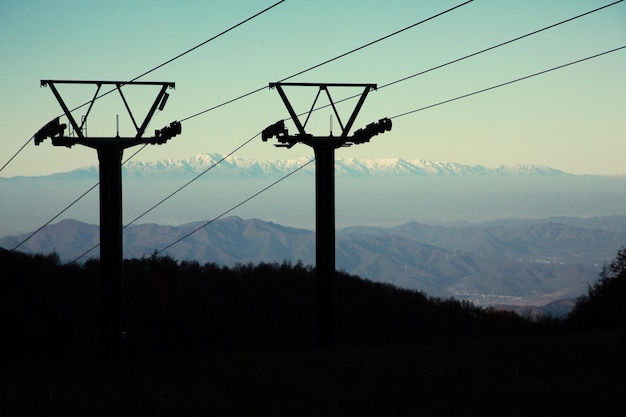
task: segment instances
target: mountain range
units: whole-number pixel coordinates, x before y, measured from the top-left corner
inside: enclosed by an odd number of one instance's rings
[[[603,264],[615,255],[626,237],[626,216],[588,219],[564,218],[557,219],[504,221],[468,226],[432,226],[413,222],[390,228],[358,226],[338,229],[336,233],[336,265],[338,269],[378,282],[385,282],[399,287],[419,290],[433,296],[468,300],[481,305],[543,305],[563,299],[570,300],[585,293],[590,283],[596,280]],[[138,258],[154,254],[169,255],[178,260],[192,260],[230,266],[247,263],[299,261],[312,266],[315,262],[315,233],[310,230],[288,227],[266,221],[230,216],[212,221],[194,222],[178,226],[147,224],[132,225],[124,229],[125,258]],[[63,261],[72,261],[99,242],[98,226],[71,220],[64,220],[46,227],[21,246],[20,250],[37,253],[57,252]],[[0,246],[11,249],[29,236],[21,235],[0,238]],[[99,256],[97,248],[79,260]]]
[[[394,158],[357,160],[338,156],[335,163],[336,254],[338,268],[373,280],[424,291],[432,296],[464,298],[480,304],[539,305],[584,294],[606,260],[611,259],[623,243],[626,231],[626,192],[623,178],[568,174],[558,169],[528,164],[490,168],[452,163]],[[262,161],[202,153],[187,159],[147,162],[129,161],[123,165],[123,216],[126,257],[147,256],[190,234],[163,252],[176,258],[230,265],[248,262],[280,262],[287,260],[314,264],[315,194],[315,164],[306,159]],[[98,167],[94,166],[38,177],[0,177],[1,246],[32,252],[58,251],[63,260],[71,260],[98,243],[99,210],[98,191]],[[29,239],[30,233],[47,225]]]
[[[358,160],[339,156],[335,163],[335,198],[337,227],[366,225],[391,227],[413,221],[428,224],[461,224],[509,218],[529,218],[538,219],[555,216],[592,217],[626,214],[626,192],[623,178],[569,174],[557,169],[527,164],[490,168],[453,163],[394,158]],[[186,159],[140,162],[131,160],[123,165],[123,206],[125,223],[134,222],[179,225],[228,213],[245,218],[258,218],[287,226],[314,229],[315,183],[315,164],[306,158],[287,160],[260,161],[212,154],[201,154]],[[98,166],[92,166],[41,176],[0,177],[0,214],[0,236],[20,234],[33,230],[50,221],[70,218],[89,223],[98,223]]]

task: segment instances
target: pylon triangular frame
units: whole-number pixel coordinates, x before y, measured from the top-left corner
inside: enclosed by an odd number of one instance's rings
[[[69,80],[41,80],[41,86],[49,86],[64,112],[79,139],[78,143],[89,146],[89,143],[85,142],[85,136],[82,129],[93,106],[95,101],[98,97],[102,85],[115,85],[134,125],[136,129],[136,134],[133,139],[137,140],[142,137],[158,106],[166,97],[166,89],[175,87],[174,82],[147,82],[105,81],[91,81]],[[97,85],[96,91],[93,97],[89,103],[88,109],[79,126],[56,87],[56,84],[93,84]],[[122,87],[128,85],[157,85],[161,87],[154,102],[140,125],[138,125],[134,116],[122,91]]]
[[[308,136],[305,128],[310,116],[313,111],[318,98],[322,91],[325,91],[341,128],[341,138],[346,139],[363,104],[370,90],[377,88],[376,84],[335,83],[288,83],[276,82],[274,83],[269,83],[269,88],[276,88],[288,111],[292,120],[295,124],[300,135],[304,136]],[[349,120],[344,126],[329,91],[329,87],[362,87],[363,91],[357,104],[353,110]],[[286,96],[283,86],[299,86],[318,87],[318,92],[303,124]]]

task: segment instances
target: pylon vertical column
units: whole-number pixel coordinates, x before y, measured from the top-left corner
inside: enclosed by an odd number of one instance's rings
[[[316,198],[316,304],[318,323],[318,334],[320,346],[325,347],[333,345],[334,341],[334,283],[336,267],[335,262],[335,190],[334,167],[334,146],[314,146],[316,166]]]
[[[122,349],[121,333],[122,329],[123,277],[123,247],[122,224],[122,187],[121,162],[123,151],[115,139],[111,143],[101,144],[97,149],[99,162],[100,198],[100,285],[101,293],[100,312],[103,355],[105,359],[120,360]]]

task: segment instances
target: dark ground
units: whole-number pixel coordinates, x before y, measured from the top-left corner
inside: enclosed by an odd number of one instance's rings
[[[550,334],[450,342],[440,341],[418,346],[397,348],[212,353],[193,356],[130,360],[109,364],[84,361],[5,363],[0,370],[0,416],[7,416],[233,416],[393,416],[406,415],[425,416],[498,415],[507,416],[614,415],[626,406],[626,337],[622,332],[590,334]]]

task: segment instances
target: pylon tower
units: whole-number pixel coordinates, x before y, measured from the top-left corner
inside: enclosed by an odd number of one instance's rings
[[[49,86],[60,105],[74,132],[73,137],[63,136],[67,124],[61,124],[59,118],[55,118],[38,131],[34,137],[35,145],[39,145],[45,138],[50,138],[54,146],[72,147],[77,144],[96,149],[99,161],[100,219],[100,324],[102,353],[104,360],[120,360],[123,351],[122,334],[123,290],[124,286],[123,271],[122,200],[122,177],[121,166],[124,149],[141,144],[162,144],[182,132],[181,123],[176,121],[161,129],[155,131],[154,137],[146,138],[142,137],[157,108],[162,110],[168,97],[166,90],[175,86],[172,82],[81,81],[71,80],[41,80],[41,86]],[[132,137],[114,137],[87,137],[85,128],[88,117],[103,85],[114,85],[120,96],[136,129],[136,134]],[[57,84],[96,84],[96,91],[79,126],[57,89]],[[160,87],[157,96],[141,124],[137,124],[136,120],[122,91],[123,86],[150,85]]]
[[[277,90],[290,115],[299,133],[290,136],[282,119],[262,131],[263,142],[275,136],[279,143],[274,146],[291,148],[298,143],[302,143],[313,148],[315,157],[316,245],[316,307],[318,342],[321,347],[331,347],[335,340],[334,317],[334,281],[336,272],[335,259],[335,200],[334,153],[335,149],[368,142],[375,135],[391,130],[391,120],[386,117],[354,132],[352,136],[348,135],[369,92],[377,88],[375,84],[313,83],[270,83],[269,87]],[[322,91],[325,92],[341,129],[341,136],[314,136],[306,132],[306,125]],[[328,89],[335,87],[346,87],[361,88],[362,92],[358,102],[344,126]],[[286,95],[283,86],[318,87],[318,92],[303,124]]]

